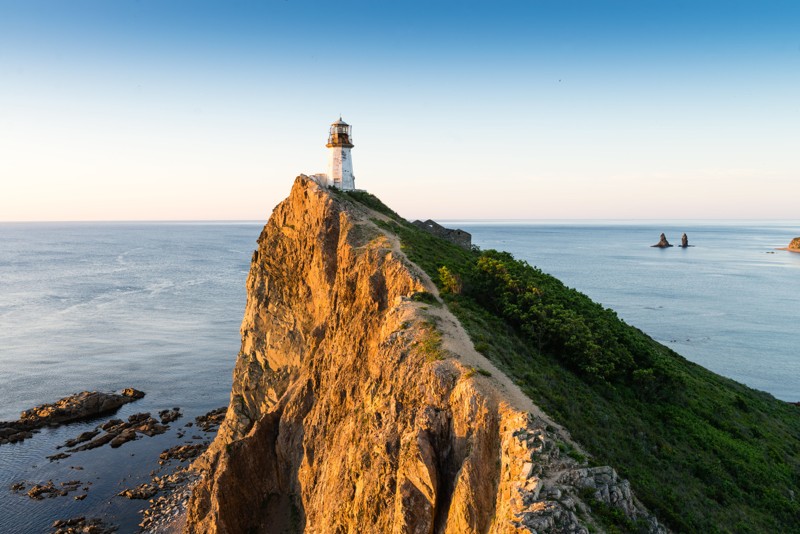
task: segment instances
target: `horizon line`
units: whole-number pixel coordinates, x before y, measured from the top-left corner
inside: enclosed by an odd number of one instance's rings
[[[690,217],[684,218],[561,218],[471,218],[467,217],[445,218],[434,218],[428,217],[423,220],[431,219],[441,222],[508,223],[581,222],[659,222],[674,221],[685,222],[689,221],[706,222],[769,222],[800,223],[800,218],[694,218]],[[159,224],[262,224],[267,222],[269,218],[263,220],[255,219],[117,219],[33,220],[0,220],[0,224],[103,224],[134,224],[138,223]],[[422,219],[420,218],[403,218],[409,221]]]

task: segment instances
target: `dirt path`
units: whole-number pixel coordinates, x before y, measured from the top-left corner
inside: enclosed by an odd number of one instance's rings
[[[475,349],[469,335],[458,320],[442,301],[438,289],[427,274],[409,259],[402,250],[399,238],[375,226],[389,241],[393,253],[403,258],[421,280],[427,291],[435,295],[441,306],[428,306],[424,313],[438,318],[437,326],[442,334],[443,348],[451,353],[464,366],[482,369],[489,372],[490,376],[477,374],[472,377],[477,383],[482,394],[494,399],[499,404],[505,403],[512,408],[523,412],[527,412],[543,420],[554,429],[561,439],[569,443],[584,455],[589,455],[578,443],[573,440],[567,429],[556,422],[538,406],[502,371],[485,356]],[[372,212],[382,220],[388,219],[380,213]]]

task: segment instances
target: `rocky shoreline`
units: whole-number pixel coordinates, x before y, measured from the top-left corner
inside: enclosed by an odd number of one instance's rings
[[[132,388],[126,388],[119,394],[86,391],[63,398],[51,404],[44,404],[22,412],[19,419],[15,421],[0,421],[0,445],[20,442],[33,436],[33,434],[44,427],[54,427],[69,423],[101,416],[115,411],[123,405],[145,397],[145,393]]]
[[[192,488],[199,476],[189,463],[205,452],[224,417],[227,407],[222,407],[198,416],[178,429],[174,436],[181,442],[169,447],[152,459],[158,465],[150,474],[150,481],[112,494],[108,497],[148,500],[148,506],[140,511],[141,519],[139,526],[141,532],[173,532],[181,530],[176,525],[183,519]],[[22,412],[19,421],[0,422],[0,429],[5,429],[3,443],[17,443],[31,436],[39,429],[111,414],[123,405],[145,396],[143,392],[130,388],[119,394],[112,394],[87,391],[64,398],[52,404],[44,404]],[[179,407],[162,410],[155,417],[148,412],[131,414],[126,420],[111,418],[55,447],[67,450],[47,457],[52,462],[59,462],[75,453],[97,449],[106,445],[116,448],[144,436],[150,437],[165,433],[183,414]],[[7,489],[12,493],[37,501],[67,497],[80,502],[88,497],[94,483],[78,474],[85,469],[81,466],[71,465],[61,475],[75,474],[68,481],[66,475],[61,481],[49,471],[52,479],[16,480]],[[57,519],[52,523],[49,531],[56,534],[90,533],[105,534],[118,531],[121,527],[115,523],[115,517],[77,515],[71,518]],[[191,429],[193,434],[183,439]]]
[[[145,435],[150,437],[165,433],[169,427],[168,422],[172,422],[181,416],[179,408],[160,412],[160,422],[149,413],[139,413],[131,415],[126,423],[120,419],[113,419],[102,424],[91,431],[84,432],[75,438],[68,440],[62,445],[56,448],[69,447],[66,452],[47,457],[51,462],[69,457],[71,453],[94,449],[109,443],[112,448],[117,448],[130,441],[138,439],[139,435]]]
[[[150,533],[180,532],[185,519],[187,506],[194,487],[201,477],[193,465],[187,466],[178,465],[169,475],[153,476],[151,482],[137,487],[132,492],[136,497],[124,495],[133,498],[149,498],[149,506],[142,511],[141,532]],[[202,455],[207,449],[210,443],[206,441],[201,444],[177,446],[161,452],[159,464],[163,464],[170,460],[177,459],[182,463]],[[222,407],[195,418],[194,424],[204,432],[216,432],[224,419],[228,407]],[[124,490],[121,495],[132,490]],[[146,497],[141,497],[137,495],[149,495]],[[191,421],[187,426],[192,425]]]

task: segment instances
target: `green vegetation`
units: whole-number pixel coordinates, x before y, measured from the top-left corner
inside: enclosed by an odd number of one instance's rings
[[[365,191],[342,191],[333,187],[329,189],[339,195],[346,196],[371,209],[397,221],[404,221],[401,217],[387,206],[375,196]]]
[[[425,291],[413,293],[410,298],[412,301],[435,305],[440,305],[440,304],[436,297],[432,293]]]
[[[428,362],[431,362],[445,359],[445,354],[442,345],[442,336],[435,323],[431,320],[422,324],[422,335],[418,345],[418,349],[425,357]]]
[[[632,483],[638,497],[670,528],[683,532],[800,532],[800,409],[711,372],[687,360],[617,318],[616,314],[548,275],[504,252],[466,250],[433,236],[401,220],[372,196],[369,205],[381,206],[393,214],[391,222],[375,222],[398,235],[410,260],[424,269],[440,289],[444,301],[468,331],[477,349],[510,376],[529,397],[559,422],[594,456],[591,463],[612,465]],[[634,526],[609,509],[602,520],[611,532],[637,531]]]
[[[492,376],[490,372],[482,368],[478,367],[469,367],[465,374],[465,378],[470,378],[477,374],[488,377]]]
[[[446,266],[441,266],[438,271],[442,292],[453,294],[461,294],[463,287],[463,283],[460,276],[451,272]]]

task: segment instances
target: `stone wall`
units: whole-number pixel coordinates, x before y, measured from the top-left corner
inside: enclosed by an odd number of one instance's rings
[[[416,220],[411,223],[418,227],[436,236],[447,240],[467,249],[471,249],[471,234],[460,229],[450,229],[445,227],[430,219],[424,221]]]

